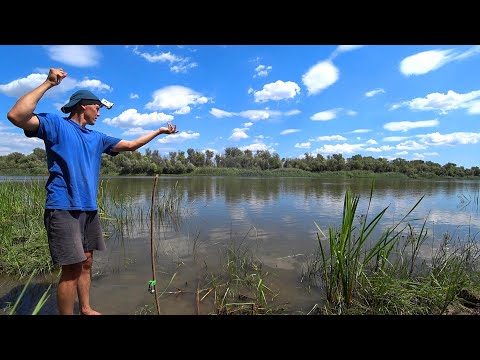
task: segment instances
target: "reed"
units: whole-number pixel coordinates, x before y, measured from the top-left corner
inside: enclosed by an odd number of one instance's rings
[[[359,200],[359,196],[353,194],[349,188],[345,193],[341,228],[330,226],[328,233],[328,247],[323,244],[320,234],[324,235],[317,223],[317,236],[320,254],[318,265],[325,288],[327,302],[339,310],[352,305],[355,290],[364,271],[370,261],[375,260],[374,267],[378,270],[396,243],[401,232],[396,230],[418,205],[423,197],[414,205],[400,221],[385,230],[371,248],[366,246],[370,244],[369,238],[381,220],[388,208],[387,206],[369,221],[369,212],[373,196],[374,182],[372,181],[366,214],[362,216],[359,226],[354,224]]]
[[[319,248],[306,262],[306,269],[302,274],[302,279],[313,285],[321,284],[325,290],[326,302],[323,308],[316,303],[309,313],[338,314],[445,314],[460,303],[470,302],[474,308],[480,303],[479,297],[469,295],[480,289],[480,250],[476,235],[469,232],[467,241],[461,241],[448,234],[443,234],[443,238],[437,250],[433,252],[429,263],[427,258],[420,258],[420,249],[424,248],[429,235],[426,227],[427,217],[418,230],[412,224],[416,219],[407,219],[423,198],[423,195],[401,220],[386,229],[379,238],[372,242],[367,240],[389,207],[386,207],[369,222],[368,214],[373,193],[373,181],[372,184],[367,213],[358,217],[359,225],[352,224],[360,198],[347,190],[345,196],[342,223],[339,229],[331,225],[327,237],[316,223]],[[323,243],[324,239],[328,239],[328,244]],[[462,296],[471,297],[466,301]]]
[[[165,226],[173,228],[177,232],[181,224],[182,214],[183,193],[178,188],[178,180],[171,189],[167,189],[161,194],[157,194],[158,198],[157,205],[154,209],[156,218],[159,226]]]
[[[345,313],[354,314],[378,314],[419,315],[444,314],[454,312],[461,308],[466,309],[461,304],[469,301],[464,299],[466,295],[477,292],[480,288],[479,269],[478,265],[479,253],[478,243],[473,241],[454,244],[450,235],[444,234],[439,248],[433,252],[430,266],[425,270],[422,266],[422,271],[399,273],[394,266],[388,267],[384,270],[376,272],[364,273],[354,305]],[[477,295],[474,302],[470,302],[470,306],[474,309],[479,307],[480,299]]]

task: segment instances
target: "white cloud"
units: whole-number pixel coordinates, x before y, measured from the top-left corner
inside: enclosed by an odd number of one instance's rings
[[[255,69],[255,75],[253,76],[254,78],[258,76],[259,77],[267,77],[269,73],[271,69],[272,71],[272,66],[260,65],[258,65]]]
[[[67,77],[63,79],[61,83],[47,91],[44,96],[46,98],[55,98],[61,96],[65,96],[66,93],[71,92],[76,88],[87,88],[95,92],[101,93],[104,91],[111,91],[112,89],[109,85],[105,84],[98,80],[92,79],[86,79],[79,81],[73,78],[67,76]],[[0,84],[0,92],[6,95],[18,98],[37,87],[47,79],[48,73],[35,73],[29,75],[25,78],[16,79],[6,84]],[[67,98],[57,104],[58,109],[68,102],[69,94]]]
[[[439,112],[441,114],[446,114],[450,111],[455,109],[464,108],[468,109],[469,113],[475,113],[478,109],[478,102],[472,101],[480,97],[480,90],[478,90],[463,94],[456,93],[455,91],[449,90],[447,94],[435,93],[428,94],[425,98],[416,98],[412,100],[396,104],[391,107],[391,111],[403,106],[408,106],[410,109],[415,110],[427,111],[432,110]]]
[[[344,154],[342,153],[351,153],[358,152],[362,149],[364,145],[362,144],[349,144],[345,143],[343,144],[329,145],[325,145],[315,150],[316,153],[339,154],[338,153]]]
[[[316,113],[310,117],[311,120],[316,121],[328,121],[333,119],[337,117],[336,116],[337,111],[335,110],[329,110],[325,111]]]
[[[247,110],[236,113],[237,112],[228,112],[220,109],[212,108],[209,113],[218,118],[238,116],[245,118],[251,121],[267,120],[272,117],[278,117],[286,114],[279,111],[274,110],[270,110],[267,108],[264,110]]]
[[[256,151],[267,150],[271,153],[275,152],[275,150],[274,148],[263,143],[259,142],[260,143],[255,143],[245,146],[238,148],[243,151],[244,151],[248,149],[255,153]]]
[[[217,118],[230,117],[234,116],[236,114],[222,110],[216,108],[212,108],[210,111],[210,114]]]
[[[151,110],[161,110],[165,109],[172,110],[178,110],[186,107],[190,105],[199,105],[207,103],[210,99],[187,87],[176,85],[168,86],[158,90],[153,93],[153,100],[145,105],[145,108]]]
[[[237,114],[252,121],[264,120],[269,118],[271,113],[270,111],[266,110],[247,110],[239,113]]]
[[[194,62],[189,58],[178,56],[170,52],[158,53],[160,54],[144,52],[139,51],[139,46],[133,48],[133,52],[146,60],[151,63],[159,62],[164,63],[166,62],[170,64],[170,71],[177,73],[185,73],[189,70],[198,66],[198,64]]]
[[[340,54],[340,53],[347,52],[358,49],[364,46],[365,45],[339,45],[335,50],[330,57],[330,60],[332,60]]]
[[[396,148],[396,149],[401,150],[406,150],[410,151],[417,150],[422,150],[427,148],[426,146],[418,143],[415,141],[410,140],[406,141],[397,145]]]
[[[377,88],[379,89],[375,89],[367,92],[365,94],[366,97],[372,97],[376,95],[381,93],[385,93],[385,90],[381,88]]]
[[[463,144],[461,145],[470,144],[477,144],[480,140],[480,133],[457,132],[448,134],[441,134],[437,132],[424,135],[417,135],[417,137],[421,139],[422,143],[429,145],[444,145]]]
[[[381,146],[377,148],[371,147],[366,148],[365,151],[372,152],[377,152],[375,153],[389,151],[395,149],[395,147],[389,146]]]
[[[105,90],[106,91],[112,91],[112,88],[108,85],[103,83],[99,80],[93,79],[87,79],[89,78],[76,82],[76,87],[81,88],[87,88],[92,90],[93,91],[98,91],[100,92]]]
[[[158,138],[158,143],[164,144],[175,143],[181,143],[185,141],[199,138],[200,134],[201,133],[194,133],[191,131],[187,131],[189,132],[182,132],[168,135],[159,139]]]
[[[179,109],[175,111],[174,112],[174,113],[179,115],[183,115],[187,114],[191,112],[191,110],[190,106],[186,106],[184,107]]]
[[[302,143],[298,143],[293,146],[296,148],[309,149],[311,147],[311,143],[309,142],[306,142]]]
[[[89,45],[58,45],[54,46],[45,46],[49,57],[53,60],[68,65],[78,67],[90,67],[98,65],[102,56],[100,52],[93,46]]]
[[[121,128],[127,129],[131,127],[148,127],[159,126],[173,120],[173,116],[168,114],[155,112],[147,114],[142,114],[138,113],[136,109],[129,109],[122,112],[119,116],[112,118],[108,118],[102,121],[109,125]]]
[[[453,50],[432,50],[428,51],[421,52],[403,59],[400,64],[400,70],[403,74],[407,76],[414,75],[419,75],[424,74],[437,69],[449,62],[453,59],[452,52],[453,54]]]
[[[9,83],[5,84],[0,84],[0,90],[3,94],[14,97],[18,98],[22,96],[26,93],[32,90],[44,82],[47,77],[47,74],[31,74],[24,78],[14,80]],[[51,89],[52,91],[62,85],[64,81],[56,87]],[[47,92],[45,95],[49,94],[51,92]]]
[[[44,142],[37,138],[28,138],[22,133],[0,132],[0,156],[4,156],[14,152],[18,152],[27,155],[31,153],[35,148],[44,148]]]
[[[354,130],[350,133],[365,133],[370,132],[373,130],[367,129],[357,129],[355,130]]]
[[[122,133],[122,136],[140,136],[148,133],[152,131],[153,130],[146,130],[140,127],[135,127],[137,128],[132,128],[127,130]]]
[[[480,114],[480,101],[473,101],[469,103],[469,106],[467,112],[469,114],[476,115]]]
[[[131,99],[138,99],[139,97],[139,95],[134,93],[131,93],[129,97]]]
[[[300,93],[300,88],[295,82],[289,81],[285,82],[279,79],[278,81],[264,85],[262,90],[254,92],[255,102],[263,102],[271,100],[281,100],[290,99],[294,97]]]
[[[302,75],[302,80],[304,84],[307,88],[309,95],[314,95],[327,88],[333,84],[338,80],[339,76],[339,71],[334,64],[329,61],[324,61],[318,63],[310,68],[306,73]]]
[[[339,45],[337,49],[338,52],[345,52],[355,50],[360,48],[364,46],[365,45]]]
[[[281,130],[280,135],[285,135],[293,133],[299,132],[302,130],[298,129],[287,129],[282,131]]]
[[[232,135],[227,139],[235,141],[240,141],[238,140],[249,138],[249,137],[245,132],[246,130],[250,130],[247,128],[235,128],[234,130],[233,128]]]
[[[346,138],[340,135],[332,135],[330,136],[319,136],[315,138],[309,139],[311,141],[345,141],[346,139]]]
[[[285,116],[292,116],[300,114],[301,112],[300,110],[294,109],[295,110],[291,110],[284,113]]]
[[[460,54],[457,50],[452,49],[444,50],[431,50],[418,53],[403,59],[400,64],[400,70],[405,76],[416,75],[421,75],[440,68],[448,63],[465,59],[480,53],[480,46],[477,45]]]
[[[382,140],[382,141],[387,142],[397,142],[402,141],[409,138],[410,137],[400,136],[393,136],[389,137],[384,137]]]
[[[466,51],[457,55],[454,60],[463,60],[470,57],[480,53],[480,45],[475,45]]]
[[[433,120],[417,121],[415,122],[409,121],[391,122],[387,123],[383,126],[386,130],[395,131],[400,131],[405,132],[415,128],[434,127],[439,125],[439,121],[435,119]]]

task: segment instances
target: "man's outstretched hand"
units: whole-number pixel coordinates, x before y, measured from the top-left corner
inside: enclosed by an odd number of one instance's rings
[[[160,134],[172,134],[177,133],[180,131],[176,129],[176,125],[172,125],[171,123],[167,123],[168,127],[168,128],[163,127],[158,130],[160,130]]]

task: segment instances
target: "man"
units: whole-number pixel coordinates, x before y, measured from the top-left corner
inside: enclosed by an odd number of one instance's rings
[[[105,246],[98,214],[96,200],[102,153],[114,156],[123,151],[133,151],[145,145],[159,135],[178,133],[177,127],[169,124],[131,141],[124,140],[106,135],[86,128],[86,125],[94,125],[100,114],[100,109],[105,103],[110,109],[113,104],[105,100],[101,101],[88,90],[79,90],[72,95],[69,102],[61,108],[62,112],[71,114],[66,118],[50,113],[34,113],[37,104],[46,91],[59,84],[68,74],[60,68],[51,68],[45,81],[36,88],[21,97],[7,114],[8,119],[16,126],[22,128],[27,137],[37,137],[44,140],[47,154],[47,163],[50,175],[46,185],[47,194],[45,206],[44,221],[47,232],[50,252],[54,264],[60,265],[62,269],[57,289],[57,301],[59,314],[73,314],[76,294],[78,294],[80,315],[101,315],[90,307],[91,268],[94,250],[104,250]]]

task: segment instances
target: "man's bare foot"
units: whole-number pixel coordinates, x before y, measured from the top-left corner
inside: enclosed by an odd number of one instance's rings
[[[79,314],[82,315],[102,315],[101,313],[96,311],[92,309],[83,309],[85,310],[81,310]]]

